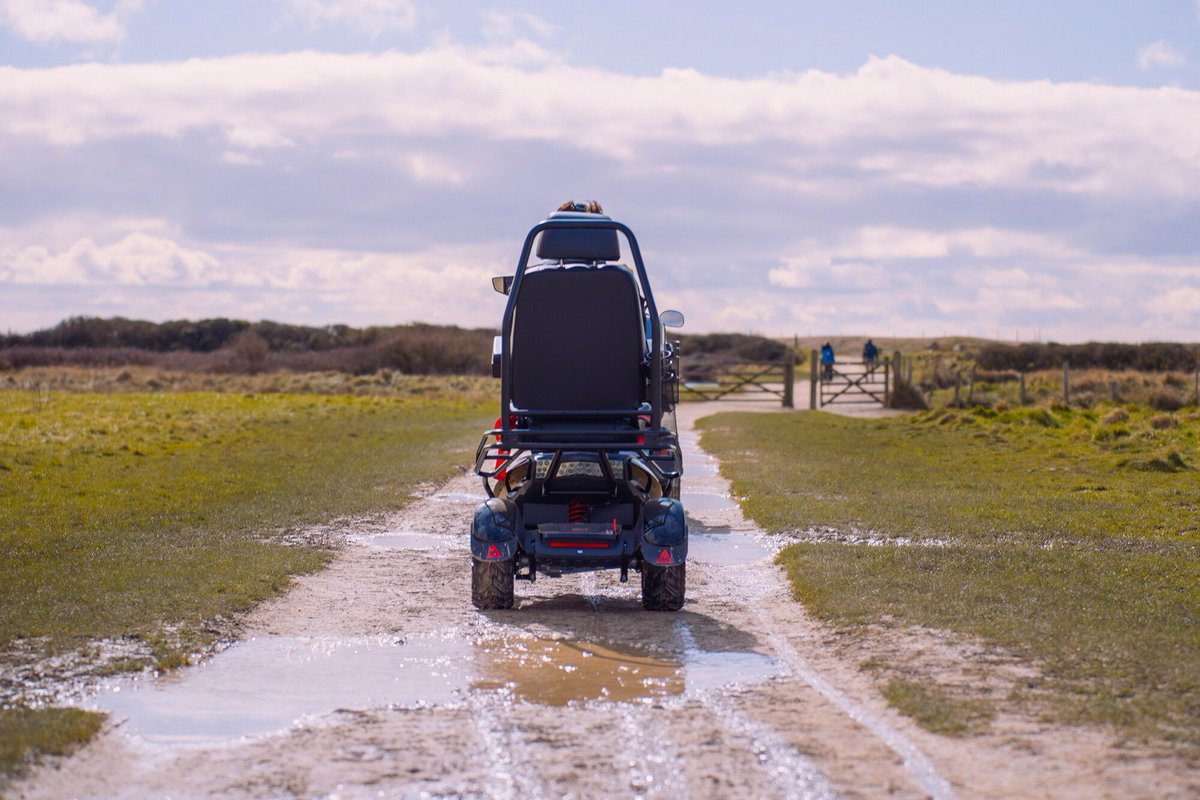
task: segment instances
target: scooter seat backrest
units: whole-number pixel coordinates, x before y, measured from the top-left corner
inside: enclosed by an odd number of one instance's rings
[[[513,403],[518,409],[548,411],[635,411],[644,400],[645,386],[642,370],[644,327],[640,298],[632,275],[624,267],[610,266],[545,268],[525,274],[515,301],[511,347]]]
[[[580,227],[576,228],[550,228],[542,231],[539,236],[536,252],[538,258],[549,261],[586,262],[590,263],[620,260],[620,247],[617,231],[612,229]],[[548,218],[554,220],[578,219],[583,220],[609,220],[605,215],[573,212],[557,212]]]

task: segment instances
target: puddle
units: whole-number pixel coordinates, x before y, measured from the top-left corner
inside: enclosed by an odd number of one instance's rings
[[[729,496],[711,493],[690,493],[685,490],[682,494],[681,501],[687,511],[721,511],[737,509],[737,504]]]
[[[727,524],[711,524],[688,514],[686,518],[689,534],[727,534],[732,532],[732,526]]]
[[[404,643],[391,638],[279,638],[255,639],[237,643],[205,663],[162,678],[119,683],[91,699],[95,706],[127,721],[126,728],[146,741],[167,744],[209,744],[238,738],[260,736],[284,730],[301,720],[343,708],[374,708],[392,705],[409,706],[452,701],[464,683],[458,666],[471,650],[468,642],[442,639],[415,639]]]
[[[481,676],[472,687],[482,689],[506,687],[517,699],[537,704],[556,706],[601,699],[627,703],[641,698],[681,695],[686,686],[682,659],[651,655],[629,648],[566,640],[534,640],[498,641],[482,644],[477,651],[476,660]]]
[[[469,502],[477,504],[485,501],[488,497],[481,491],[477,493],[465,492],[448,492],[432,495],[430,499],[436,502],[452,502],[456,503]]]
[[[371,547],[383,549],[410,550],[434,550],[450,552],[456,556],[460,555],[465,539],[461,536],[457,537],[448,535],[417,532],[398,532],[382,534],[370,534],[351,537],[352,541]]]
[[[719,471],[716,462],[707,458],[694,458],[690,460],[685,459],[684,478],[685,484],[689,479],[701,477],[712,477],[718,475]]]
[[[600,700],[623,702],[716,690],[730,685],[762,681],[782,672],[773,658],[751,652],[708,652],[690,648],[681,656],[652,653],[629,645],[565,640],[530,639],[505,642],[495,640],[480,645],[476,652],[476,664],[481,676],[471,686],[475,689],[507,688],[516,699],[541,705],[564,706],[570,703]]]
[[[723,565],[736,565],[756,563],[772,557],[773,551],[748,534],[731,532],[720,533],[714,532],[690,532],[688,539],[688,558],[705,563]]]
[[[627,702],[716,690],[726,686],[766,680],[782,671],[774,659],[752,652],[708,652],[689,645],[682,655],[658,653],[628,645],[552,639],[507,639],[417,638],[405,641],[389,637],[266,637],[237,643],[203,664],[161,677],[117,681],[87,701],[87,706],[110,712],[129,734],[149,743],[170,746],[207,746],[279,733],[337,710],[435,706],[461,701],[469,690],[506,689],[516,701],[552,706],[593,701]]]

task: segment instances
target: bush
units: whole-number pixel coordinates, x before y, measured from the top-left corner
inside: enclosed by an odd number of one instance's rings
[[[1180,392],[1165,386],[1153,391],[1148,398],[1147,403],[1150,407],[1160,411],[1176,411],[1182,408],[1186,405],[1186,399]]]
[[[929,407],[924,396],[920,390],[907,381],[897,378],[894,383],[890,398],[888,407],[896,409],[919,410],[928,410]]]
[[[1106,343],[1091,342],[1086,344],[1066,345],[1051,343],[1027,343],[1016,345],[990,344],[981,348],[977,360],[980,367],[987,370],[1011,370],[1028,371],[1060,368],[1065,361],[1075,368],[1100,368],[1114,370],[1135,370],[1155,372],[1176,371],[1189,372],[1197,368],[1197,352],[1193,345],[1160,342],[1140,344]]]

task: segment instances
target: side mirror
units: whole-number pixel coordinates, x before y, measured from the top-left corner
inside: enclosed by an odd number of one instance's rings
[[[679,328],[683,327],[685,323],[685,319],[683,314],[676,310],[665,310],[660,315],[660,322],[664,327],[673,328]]]
[[[514,279],[513,276],[498,276],[492,278],[492,285],[494,290],[499,293],[506,295],[510,293],[511,287]]]

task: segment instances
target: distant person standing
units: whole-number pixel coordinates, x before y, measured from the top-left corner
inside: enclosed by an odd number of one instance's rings
[[[828,382],[832,380],[833,376],[835,357],[833,348],[830,342],[827,341],[822,347],[820,356],[821,366],[821,382]]]
[[[879,352],[878,347],[869,338],[863,348],[863,361],[868,371],[872,370],[878,365]]]

